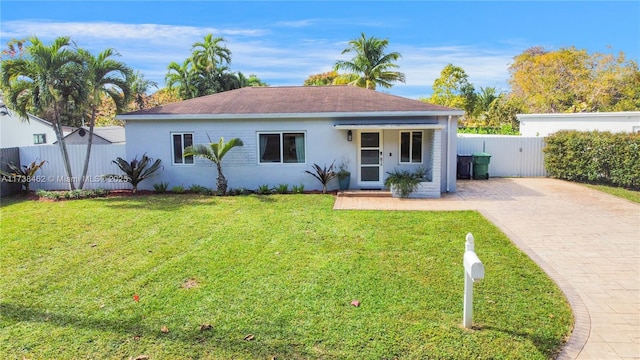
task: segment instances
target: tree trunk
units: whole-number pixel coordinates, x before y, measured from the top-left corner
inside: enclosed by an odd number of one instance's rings
[[[218,173],[217,180],[217,192],[222,195],[226,194],[227,190],[227,181],[225,177],[222,172],[222,168],[220,162],[216,163]]]
[[[75,186],[69,157],[65,141],[64,140],[64,136],[58,108],[57,103],[54,106],[54,116],[55,120],[54,125],[54,130],[56,134],[57,140],[60,147],[67,176],[70,190],[75,190]]]
[[[93,135],[95,123],[96,109],[93,105],[92,113],[90,121],[89,130],[89,135],[88,142],[85,159],[82,173],[82,177],[80,178],[80,182],[79,189],[83,190],[84,186],[86,177],[87,174],[92,146]]]

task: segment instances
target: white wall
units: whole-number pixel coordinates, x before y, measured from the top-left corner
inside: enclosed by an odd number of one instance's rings
[[[328,165],[335,160],[336,168],[344,159],[348,161],[352,177],[350,187],[357,188],[357,138],[355,129],[352,142],[347,141],[347,130],[333,128],[333,119],[263,119],[265,120],[216,122],[212,121],[155,121],[143,120],[126,122],[127,159],[131,160],[135,156],[139,157],[144,153],[154,158],[161,158],[165,169],[158,178],[141,186],[142,189],[152,189],[154,183],[169,182],[169,188],[178,185],[188,187],[195,184],[214,189],[217,174],[214,164],[204,159],[196,158],[194,165],[172,165],[172,144],[171,133],[180,132],[194,132],[194,144],[205,144],[218,141],[221,136],[227,140],[236,136],[243,141],[244,146],[232,149],[224,158],[222,166],[230,188],[244,187],[252,190],[263,184],[274,186],[279,184],[298,185],[302,183],[306,190],[321,189],[321,184],[310,175],[305,173],[315,162],[321,166]],[[258,133],[267,131],[306,132],[306,164],[259,164],[258,159]],[[398,166],[399,136],[397,130],[384,130],[383,134],[384,148],[384,174]],[[451,176],[449,185],[450,191],[455,191],[455,165],[456,153],[454,147],[449,155],[453,159]],[[431,155],[430,141],[433,137],[433,130],[425,131],[425,144],[424,159]],[[447,186],[445,172],[441,171],[441,188],[446,192]],[[337,179],[329,189],[338,189]],[[442,133],[445,138],[446,129]],[[446,161],[441,160],[438,165]]]
[[[539,136],[543,137],[558,131],[563,130],[594,131],[594,130],[616,132],[640,132],[640,112],[636,111],[634,112],[572,113],[550,114],[520,114],[516,116],[520,122],[520,131],[523,136]]]
[[[171,132],[194,132],[194,144],[202,144],[217,142],[221,136],[226,140],[236,137],[241,139],[245,145],[233,149],[223,158],[222,167],[230,188],[244,187],[252,190],[265,183],[273,187],[279,184],[298,185],[302,183],[306,190],[321,189],[319,182],[310,175],[305,173],[315,162],[321,166],[328,165],[335,160],[336,167],[346,154],[351,154],[348,159],[352,177],[356,172],[356,141],[347,142],[346,130],[336,130],[326,121],[312,121],[304,119],[293,119],[289,120],[263,120],[248,122],[243,121],[220,123],[208,121],[186,121],[177,123],[172,121],[127,121],[126,128],[127,158],[140,157],[144,152],[149,156],[162,159],[164,170],[158,178],[146,184],[141,184],[143,189],[153,189],[153,183],[168,182],[170,188],[177,185],[188,187],[194,184],[215,188],[217,174],[214,163],[197,157],[194,165],[172,165],[172,145]],[[258,133],[267,131],[306,132],[306,163],[294,164],[258,164]],[[337,180],[331,189],[338,187]]]
[[[10,111],[10,115],[0,116],[0,148],[18,147],[25,146],[34,146],[34,134],[46,134],[46,144],[53,144],[57,139],[55,133],[52,127],[31,117],[29,121],[20,118],[14,111]]]

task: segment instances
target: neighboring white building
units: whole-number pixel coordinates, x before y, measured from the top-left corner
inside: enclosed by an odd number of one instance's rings
[[[520,114],[516,115],[520,123],[520,133],[526,137],[541,136],[543,137],[561,130],[595,131],[593,130],[616,132],[640,132],[640,111],[632,111],[628,112],[607,112],[585,113],[562,113],[540,114]]]
[[[4,111],[0,119],[0,148],[22,147],[27,146],[52,144],[57,141],[56,135],[52,123],[30,114],[27,119],[21,118],[18,114],[11,110],[8,111]],[[73,131],[73,128],[67,127],[63,127],[63,134],[66,135]]]
[[[125,128],[121,126],[109,126],[107,127],[94,127],[94,135],[92,141],[93,144],[110,144],[125,143]],[[89,132],[89,127],[82,127],[76,129],[65,137],[65,144],[88,144]]]
[[[350,86],[316,86],[310,87],[259,87],[238,89],[116,116],[126,122],[126,144],[128,161],[145,153],[150,157],[162,159],[164,168],[154,180],[142,183],[143,188],[151,189],[154,182],[168,182],[170,187],[180,185],[187,187],[194,184],[210,187],[215,187],[216,168],[209,160],[182,156],[187,145],[217,142],[221,136],[227,139],[238,137],[245,145],[233,149],[224,157],[223,168],[230,187],[255,189],[262,185],[276,186],[280,184],[298,185],[303,184],[307,190],[321,189],[320,183],[304,171],[312,169],[312,164],[329,165],[335,161],[336,166],[344,160],[349,163],[351,189],[382,189],[388,172],[398,169],[412,170],[418,167],[425,167],[431,171],[431,187],[434,195],[439,197],[441,192],[456,192],[456,147],[457,119],[464,111]]]

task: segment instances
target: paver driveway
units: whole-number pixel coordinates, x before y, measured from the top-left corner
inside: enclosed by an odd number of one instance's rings
[[[575,318],[575,328],[569,341],[560,355],[559,359],[640,359],[640,205],[576,184],[554,179],[538,178],[496,179],[485,181],[458,180],[458,192],[434,200],[414,200],[373,197],[337,197],[334,209],[425,210],[478,210],[498,227],[549,274],[565,293],[572,307]]]

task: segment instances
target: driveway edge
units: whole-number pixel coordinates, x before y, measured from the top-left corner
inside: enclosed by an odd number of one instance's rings
[[[559,287],[568,301],[572,310],[574,319],[574,326],[570,337],[556,358],[558,360],[573,360],[577,358],[587,343],[591,329],[591,321],[589,311],[576,289],[551,266],[539,256],[516,234],[485,210],[478,210],[485,218],[500,228],[514,244],[529,256]]]

